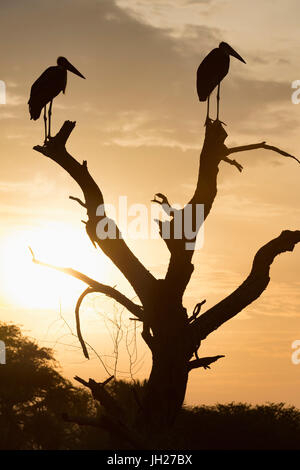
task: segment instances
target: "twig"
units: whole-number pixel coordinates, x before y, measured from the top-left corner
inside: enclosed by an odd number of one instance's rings
[[[82,207],[86,208],[87,207],[85,203],[79,198],[71,196],[68,197],[70,198],[68,199],[73,200],[79,203]]]
[[[205,369],[210,369],[210,364],[214,363],[215,362],[221,358],[226,357],[223,355],[216,355],[218,356],[208,357],[198,358],[198,359],[191,361],[188,364],[189,371],[193,369],[202,367]]]
[[[204,305],[206,303],[206,299],[199,303],[198,302],[194,308],[192,316],[188,319],[189,324],[190,323],[196,319],[199,314],[201,310],[203,304]]]
[[[235,166],[238,170],[240,172],[242,172],[243,168],[244,167],[235,160],[227,158],[229,157],[224,157],[223,160],[224,161],[230,164],[231,165]]]

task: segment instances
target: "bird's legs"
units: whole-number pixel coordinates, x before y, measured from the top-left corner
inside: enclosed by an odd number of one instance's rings
[[[207,99],[207,113],[205,122],[205,126],[209,124],[211,121],[211,119],[209,117],[210,99],[210,94]]]
[[[51,122],[52,108],[52,104],[53,100],[51,100],[50,103],[48,111],[48,132],[47,139],[50,140],[51,134]]]
[[[218,84],[217,95],[217,121],[219,121],[219,110],[220,94],[220,83]]]
[[[44,125],[45,135],[44,144],[46,143],[47,139],[47,121],[46,110],[46,106],[44,106],[44,115],[43,117],[44,121]]]
[[[222,124],[226,125],[225,123],[219,120],[219,111],[220,95],[220,82],[217,89],[217,116],[216,121],[218,121]]]

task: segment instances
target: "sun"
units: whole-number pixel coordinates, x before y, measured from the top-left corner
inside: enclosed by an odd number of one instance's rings
[[[33,229],[23,229],[14,232],[2,240],[0,247],[1,264],[0,271],[1,292],[7,302],[18,307],[34,309],[58,309],[62,303],[66,307],[73,305],[86,285],[82,282],[57,271],[33,264],[29,246],[33,249],[36,258],[54,265],[74,268],[96,278],[101,282],[107,282],[107,275],[108,266],[106,260],[101,257],[101,260],[97,259],[95,249],[89,241],[84,231],[63,223],[44,223]]]

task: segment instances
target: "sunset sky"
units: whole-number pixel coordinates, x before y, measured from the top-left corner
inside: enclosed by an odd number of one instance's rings
[[[84,209],[68,199],[69,195],[80,197],[80,191],[70,177],[51,161],[31,149],[43,141],[43,121],[30,122],[27,103],[31,85],[37,77],[62,54],[86,77],[86,81],[69,73],[66,95],[58,95],[53,104],[53,132],[57,132],[66,118],[77,122],[67,148],[76,159],[88,161],[89,170],[103,191],[106,203],[117,204],[119,196],[128,196],[128,204],[142,203],[150,209],[152,196],[159,191],[167,195],[170,201],[183,204],[189,200],[196,183],[199,155],[204,136],[205,104],[198,101],[195,84],[197,66],[208,52],[224,40],[239,52],[247,64],[232,59],[229,73],[221,87],[221,120],[226,121],[229,146],[265,141],[300,157],[300,107],[291,103],[292,82],[300,78],[299,2],[295,0],[123,0],[2,0],[0,20],[0,79],[6,82],[8,103],[0,105],[1,172],[0,181],[0,320],[20,324],[25,334],[37,339],[40,345],[52,347],[65,375],[71,378],[75,374],[100,380],[107,378],[107,373],[93,350],[90,361],[85,360],[76,337],[72,336],[67,325],[75,332],[74,309],[78,295],[85,289],[83,283],[32,263],[28,247],[32,247],[39,259],[54,264],[73,267],[104,283],[115,285],[129,296],[135,295],[117,270],[90,242],[81,221],[87,218]],[[299,407],[300,367],[291,363],[292,342],[300,337],[300,246],[294,252],[281,255],[271,269],[271,283],[261,298],[205,340],[199,352],[201,356],[221,354],[226,355],[208,371],[202,369],[191,372],[186,400],[188,404],[240,401],[255,403],[282,401]],[[295,161],[264,150],[234,155],[245,168],[241,175],[234,167],[221,163],[218,195],[205,226],[205,246],[194,255],[195,272],[185,295],[185,305],[190,313],[197,302],[206,299],[208,308],[232,292],[247,277],[255,252],[284,229],[299,229],[300,207],[300,166]],[[83,303],[81,315],[83,337],[112,369],[111,321],[116,313],[114,303],[100,296],[92,296]],[[162,240],[127,240],[129,245],[156,277],[163,277],[167,267],[169,254]],[[146,378],[150,368],[150,355],[140,338],[138,329],[136,378]],[[124,326],[119,378],[130,378]],[[123,312],[124,324],[128,324],[130,339],[134,333],[128,312]],[[211,102],[211,117],[216,113],[215,94]]]

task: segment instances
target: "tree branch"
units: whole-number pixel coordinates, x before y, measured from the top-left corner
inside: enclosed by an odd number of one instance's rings
[[[196,368],[200,368],[202,367],[205,369],[210,369],[210,364],[214,363],[215,362],[221,358],[226,357],[223,355],[216,355],[218,356],[209,357],[205,357],[194,360],[189,362],[188,365],[189,371]]]
[[[296,161],[300,164],[300,160],[294,156],[274,146],[268,145],[265,141],[260,143],[247,145],[228,148],[228,154],[239,152],[252,150],[259,149],[264,149],[273,151],[283,156],[294,159]]]
[[[225,144],[227,133],[219,120],[207,123],[204,144],[200,156],[198,179],[194,194],[188,204],[193,208],[192,215],[192,225],[196,231],[195,240],[202,224],[209,214],[217,193],[217,183],[218,167],[220,162],[224,161],[236,167],[241,172],[243,168],[239,163],[227,157],[231,154],[238,152],[259,149],[264,149],[276,152],[286,157],[291,158],[300,163],[299,159],[292,155],[274,146],[268,145],[264,142],[248,145],[228,148]],[[178,290],[178,294],[182,296],[193,271],[193,266],[191,262],[194,250],[187,250],[186,247],[187,238],[183,236],[178,241],[174,236],[175,217],[169,222],[160,223],[160,230],[168,228],[171,234],[171,238],[165,241],[171,254],[166,280],[174,290]],[[204,220],[197,223],[196,217],[197,211],[196,206],[203,203],[204,209]],[[165,202],[165,195],[159,195],[163,197],[163,202]]]
[[[191,324],[192,334],[196,335],[196,343],[207,337],[210,333],[218,328],[224,323],[236,315],[260,296],[269,284],[270,278],[269,276],[270,268],[276,256],[287,251],[293,251],[296,244],[300,242],[300,230],[294,231],[285,230],[276,238],[269,242],[260,249],[255,256],[250,274],[242,284],[231,294],[213,307],[208,310]]]
[[[152,202],[161,205],[165,213],[169,216],[171,216],[175,214],[180,210],[177,209],[172,207],[169,202],[167,197],[163,194],[161,193],[157,193],[154,195],[154,199],[150,201]]]
[[[48,157],[64,169],[77,183],[83,192],[85,200],[83,203],[86,206],[88,218],[86,225],[86,229],[91,241],[99,246],[102,250],[120,270],[132,286],[143,304],[151,304],[152,293],[156,280],[152,275],[135,256],[126,244],[115,222],[108,218],[105,212],[103,194],[89,173],[86,160],[81,164],[67,152],[65,145],[71,133],[75,126],[75,122],[66,121],[56,136],[52,138],[43,146],[35,146],[34,150]],[[109,224],[113,233],[113,237],[105,238],[101,230],[100,239],[97,230],[98,224],[103,221]],[[101,215],[98,215],[100,209]]]
[[[197,235],[202,224],[210,212],[214,200],[217,193],[217,185],[218,165],[223,159],[227,157],[227,148],[224,143],[227,136],[226,132],[220,121],[209,122],[206,127],[204,144],[201,151],[197,184],[194,194],[188,203],[181,212],[182,224],[182,235],[180,239],[175,237],[175,217],[169,222],[164,222],[164,227],[169,227],[171,238],[165,241],[171,254],[170,261],[166,277],[166,282],[172,290],[177,292],[178,300],[181,299],[187,285],[193,272],[194,267],[191,261],[194,251],[193,249],[187,249],[187,243],[192,243],[196,241]],[[190,239],[185,236],[185,225],[187,222],[194,233],[194,238]],[[204,211],[204,219],[197,217],[199,213],[199,205],[203,205]],[[186,208],[191,209],[191,213],[187,216]]]
[[[243,168],[244,167],[235,160],[227,158],[229,157],[224,157],[223,160],[224,161],[230,164],[231,165],[235,166],[238,170],[240,172],[242,172]]]
[[[80,280],[90,286],[93,290],[93,292],[101,293],[115,300],[140,319],[143,319],[144,312],[142,307],[136,304],[129,299],[123,294],[117,290],[115,288],[98,282],[78,271],[71,268],[60,267],[43,262],[36,259],[33,251],[29,246],[29,249],[32,255],[32,260],[35,264],[50,268],[64,273]]]
[[[76,325],[77,336],[82,348],[84,355],[87,359],[89,359],[89,355],[84,341],[82,335],[80,325],[80,307],[85,297],[89,294],[95,292],[94,288],[90,287],[88,287],[80,296],[77,301],[75,309],[75,313]]]
[[[78,204],[85,208],[86,208],[86,204],[79,198],[73,196],[69,196],[69,199],[78,202]]]
[[[75,375],[74,379],[83,385],[91,390],[94,399],[98,401],[103,407],[108,416],[113,417],[118,420],[122,420],[123,410],[119,405],[115,398],[105,389],[106,384],[113,379],[113,376],[109,377],[107,380],[102,383],[94,381],[94,380],[90,378],[88,382],[81,378]]]
[[[144,444],[141,440],[139,435],[135,431],[127,425],[124,410],[118,403],[114,397],[105,389],[105,385],[113,379],[113,375],[102,383],[98,383],[90,378],[88,382],[83,379],[75,375],[74,379],[91,390],[94,399],[98,401],[102,405],[104,412],[99,418],[99,420],[80,418],[73,418],[73,420],[79,424],[85,424],[104,428],[114,436],[118,435],[122,440],[127,442],[135,448],[139,449],[143,448]],[[70,422],[72,418],[69,418]]]

